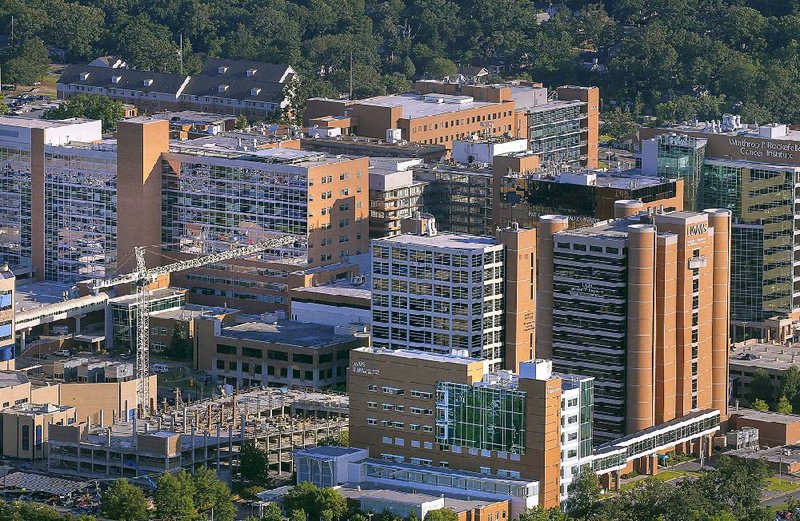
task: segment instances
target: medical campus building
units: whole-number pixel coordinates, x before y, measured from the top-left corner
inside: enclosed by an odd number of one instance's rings
[[[135,268],[134,246],[148,246],[148,265],[215,252],[282,234],[297,236],[297,242],[264,254],[258,263],[247,259],[180,274],[176,279],[197,303],[212,305],[221,301],[247,312],[288,309],[287,288],[308,278],[321,279],[329,273],[346,272],[343,260],[368,250],[368,160],[299,150],[298,142],[263,136],[224,133],[188,141],[170,141],[168,120],[142,117],[120,122],[116,140],[103,140],[99,121],[51,121],[6,117],[0,119],[0,200],[4,201],[0,222],[0,253],[18,276],[72,284],[91,278],[102,278]]]
[[[684,203],[687,210],[707,208],[724,208],[732,213],[731,314],[734,338],[771,338],[784,342],[793,336],[792,322],[800,318],[800,258],[797,252],[800,245],[800,219],[796,210],[800,200],[800,133],[783,125],[743,125],[737,116],[725,116],[721,122],[709,122],[658,129],[641,128],[641,158],[643,174],[684,179]]]

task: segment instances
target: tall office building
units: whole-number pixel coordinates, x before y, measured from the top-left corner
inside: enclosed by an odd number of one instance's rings
[[[498,231],[497,238],[445,233],[437,233],[434,219],[412,221],[418,228],[415,232],[372,241],[372,323],[373,345],[377,347],[404,348],[447,354],[452,349],[464,350],[471,356],[488,360],[492,370],[503,368],[515,369],[521,361],[528,360],[534,357],[533,319],[534,315],[535,231],[514,227]]]
[[[0,117],[0,200],[4,209],[0,213],[0,254],[11,266],[17,276],[31,276],[73,282],[77,279],[102,274],[115,266],[113,235],[116,231],[106,220],[115,214],[114,201],[109,195],[115,172],[114,158],[93,143],[102,138],[100,121],[75,120],[53,121],[8,117]],[[96,200],[98,207],[97,211],[92,210]],[[55,195],[47,198],[48,190]]]
[[[147,246],[146,262],[149,266],[224,250],[278,235],[296,235],[297,242],[253,258],[209,266],[175,276],[175,282],[190,290],[189,300],[212,305],[222,302],[250,313],[288,309],[287,288],[350,273],[354,268],[343,261],[368,249],[368,160],[297,150],[297,141],[284,142],[272,137],[230,133],[171,143],[168,121],[162,118],[134,118],[120,122],[116,140],[103,140],[99,121],[47,121],[24,118],[0,117],[0,199],[4,204],[0,217],[0,252],[18,276],[27,274],[38,279],[72,283],[135,269],[134,247]]]
[[[541,217],[539,252],[539,281],[537,293],[537,357],[552,358],[557,371],[595,376],[595,438],[609,440],[706,409],[717,409],[726,417],[728,375],[730,248],[730,211],[709,209],[705,212],[639,213],[643,205],[639,200],[617,202],[618,219],[571,231],[564,216]]]
[[[800,272],[795,267],[796,258],[795,251],[800,244],[800,220],[795,209],[800,198],[795,194],[800,178],[800,133],[782,125],[745,126],[736,116],[727,115],[723,121],[661,129],[642,129],[642,168],[644,172],[673,177],[683,177],[686,181],[686,209],[723,208],[730,210],[733,218],[732,238],[731,311],[734,337],[739,339],[774,336],[782,341],[792,339],[771,329],[773,324],[785,319],[796,320],[800,317]],[[690,199],[691,191],[697,194]]]
[[[567,495],[569,483],[592,458],[592,378],[554,374],[550,362],[540,360],[521,362],[518,372],[489,370],[490,362],[453,354],[420,353],[408,350],[391,350],[372,347],[352,350],[348,385],[350,396],[350,443],[352,447],[368,449],[371,456],[428,467],[441,467],[479,472],[488,476],[521,477],[538,481],[539,504],[547,508],[557,506]]]

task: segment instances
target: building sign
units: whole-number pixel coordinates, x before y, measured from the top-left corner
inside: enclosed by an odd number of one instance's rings
[[[699,235],[706,234],[708,230],[708,226],[707,223],[701,223],[697,224],[693,224],[686,227],[686,235],[690,237]]]
[[[596,288],[590,283],[584,282],[579,285],[570,288],[569,293],[574,296],[602,297],[606,296],[606,288]]]
[[[795,153],[800,152],[800,144],[789,141],[784,142],[767,140],[761,139],[757,140],[738,138],[728,138],[729,145],[738,148],[741,155],[756,158],[795,159]]]
[[[352,364],[351,368],[351,372],[359,374],[380,376],[380,370],[378,369],[366,368],[364,361],[357,361]]]

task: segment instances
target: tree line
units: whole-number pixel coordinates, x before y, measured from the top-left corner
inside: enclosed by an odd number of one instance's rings
[[[351,63],[354,98],[406,90],[415,78],[439,78],[453,73],[461,65],[499,65],[503,76],[527,78],[552,86],[570,83],[595,84],[602,88],[606,106],[675,121],[717,118],[725,110],[742,114],[744,120],[800,122],[800,90],[795,88],[800,72],[800,0],[570,0],[553,3],[549,21],[539,16],[550,2],[526,0],[7,0],[0,5],[0,29],[9,41],[0,55],[4,76],[26,84],[46,67],[47,45],[64,50],[67,61],[84,62],[104,54],[120,55],[136,68],[164,71],[196,72],[210,56],[293,64],[304,77],[303,94],[337,96],[349,92]],[[183,37],[183,61],[179,56],[179,40]],[[601,67],[586,67],[595,57]]]

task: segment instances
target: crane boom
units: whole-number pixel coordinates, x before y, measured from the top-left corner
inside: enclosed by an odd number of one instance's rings
[[[137,299],[137,335],[136,359],[137,397],[142,414],[147,415],[149,408],[149,332],[149,294],[146,286],[162,275],[178,272],[232,259],[245,257],[271,249],[297,242],[297,236],[287,235],[264,240],[251,245],[235,248],[224,252],[214,253],[193,259],[176,262],[162,266],[147,268],[145,262],[145,248],[135,247],[137,271],[107,279],[96,279],[89,282],[88,286],[95,291],[123,284],[136,284],[138,288]]]

